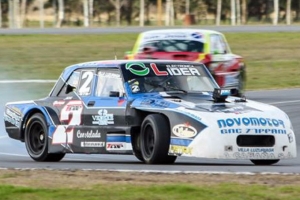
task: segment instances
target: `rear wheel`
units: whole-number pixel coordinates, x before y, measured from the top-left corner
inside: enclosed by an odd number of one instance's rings
[[[237,81],[239,81],[237,91],[238,89],[237,93],[237,96],[240,97],[244,96],[246,81],[245,73],[244,69],[241,69],[240,72],[239,76],[239,80]]]
[[[170,142],[170,132],[169,123],[165,117],[159,114],[152,114],[147,116],[144,120],[142,124],[140,140],[141,153],[143,158],[144,162],[148,164],[170,164],[174,163],[177,157],[175,156],[169,156],[168,154]]]
[[[60,161],[65,155],[64,153],[54,154],[49,154],[48,151],[48,137],[47,126],[43,115],[39,113],[36,113],[28,120],[25,131],[25,145],[28,153],[31,158],[36,161],[50,161],[54,162],[56,161]]]
[[[256,165],[270,165],[275,164],[279,162],[279,159],[275,159],[277,160],[251,160],[252,163]]]

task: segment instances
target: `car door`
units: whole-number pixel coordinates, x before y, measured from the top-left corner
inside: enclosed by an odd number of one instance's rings
[[[125,152],[130,141],[130,135],[128,132],[128,127],[126,121],[125,112],[127,100],[124,95],[124,87],[120,72],[118,68],[98,68],[94,93],[87,101],[85,101],[87,108],[84,112],[84,126],[86,130],[96,134],[100,133],[102,137],[94,138],[86,138],[84,145],[86,147],[86,151],[91,153],[114,152]],[[103,147],[103,142],[105,142],[105,147]]]
[[[55,146],[62,146],[68,151],[73,153],[77,153],[84,152],[84,148],[81,147],[81,141],[77,139],[77,130],[81,130],[83,127],[83,115],[85,107],[84,102],[85,99],[89,98],[92,93],[92,85],[94,79],[94,75],[96,70],[95,68],[87,68],[85,69],[79,69],[73,72],[68,79],[62,86],[60,90],[54,95],[50,96],[48,100],[50,105],[53,109],[48,109],[48,112],[55,112],[58,117],[53,119],[57,125],[54,131],[49,133],[52,140],[51,139],[52,150],[55,151]]]

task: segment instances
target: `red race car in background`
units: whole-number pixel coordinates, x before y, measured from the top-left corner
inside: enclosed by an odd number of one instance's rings
[[[139,34],[132,51],[126,52],[125,59],[131,60],[150,59],[179,60],[203,62],[209,70],[220,87],[226,89],[231,89],[233,94],[237,96],[242,96],[244,93],[246,78],[246,67],[242,57],[232,53],[224,35],[217,31],[197,29],[168,29],[164,30],[157,30],[147,31]]]

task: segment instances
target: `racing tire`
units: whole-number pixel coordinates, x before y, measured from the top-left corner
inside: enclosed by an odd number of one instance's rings
[[[48,131],[46,123],[43,115],[39,113],[35,113],[37,114],[32,115],[28,121],[26,126],[25,133],[25,143],[26,149],[29,155],[33,160],[43,162],[43,161],[54,162],[60,161],[65,155],[64,153],[60,153],[54,154],[48,153]]]
[[[143,159],[146,164],[173,164],[177,157],[175,156],[169,156],[168,154],[170,142],[170,129],[168,120],[163,116],[159,114],[150,114],[144,119],[141,127],[140,146]]]
[[[144,161],[140,148],[139,149],[140,143],[140,135],[136,135],[132,136],[133,143],[132,146],[133,149],[133,153],[137,159],[143,162],[144,162]]]
[[[275,160],[250,160],[253,164],[258,165],[272,165],[277,163],[281,160],[277,159]]]
[[[137,159],[143,162],[144,162],[144,160],[141,152],[139,151],[134,151],[134,154]]]

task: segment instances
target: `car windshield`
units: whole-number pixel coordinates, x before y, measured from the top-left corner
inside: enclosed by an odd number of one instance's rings
[[[212,91],[217,87],[218,87],[211,77],[209,73],[202,64],[174,63],[153,63],[131,62],[121,66],[123,72],[123,76],[127,86],[132,94],[144,93],[163,92],[194,93]]]
[[[204,51],[203,50],[204,45],[201,41],[189,40],[158,40],[154,41],[148,41],[142,44],[140,47],[139,51],[142,52],[144,48],[151,47],[152,47],[157,50],[155,51],[162,52],[196,52],[200,53]]]

